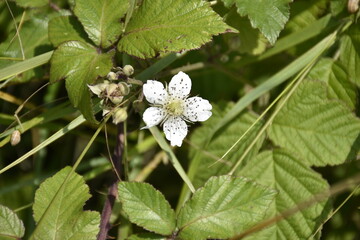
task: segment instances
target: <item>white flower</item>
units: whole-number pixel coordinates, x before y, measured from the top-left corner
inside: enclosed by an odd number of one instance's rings
[[[166,137],[170,142],[172,146],[181,146],[183,140],[186,136],[188,131],[187,125],[185,121],[191,122],[204,121],[208,119],[212,115],[211,111],[212,107],[208,100],[206,100],[200,97],[194,97],[188,98],[191,88],[191,80],[188,75],[180,71],[177,75],[173,76],[166,90],[161,82],[153,80],[148,80],[143,86],[143,93],[147,100],[152,106],[146,109],[143,115],[143,119],[146,124],[145,128],[149,128],[163,123],[163,128]]]

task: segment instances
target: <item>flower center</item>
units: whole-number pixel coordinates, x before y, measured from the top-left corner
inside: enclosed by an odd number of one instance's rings
[[[183,114],[184,109],[183,105],[183,101],[178,99],[175,99],[171,101],[165,106],[165,110],[169,113],[167,114],[178,116]]]

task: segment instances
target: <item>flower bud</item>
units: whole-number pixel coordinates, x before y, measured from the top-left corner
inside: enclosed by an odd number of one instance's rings
[[[125,75],[129,77],[130,76],[134,73],[134,68],[130,65],[125,65],[122,70]]]
[[[21,134],[19,130],[14,130],[12,134],[11,135],[10,142],[12,146],[14,146],[18,144],[21,140]]]
[[[108,82],[103,82],[105,83],[102,83],[94,85],[88,85],[89,89],[95,94],[98,96],[105,90],[108,85]]]
[[[117,124],[126,120],[128,116],[127,113],[126,108],[120,108],[115,110],[112,116],[113,120],[113,123],[116,124]]]
[[[125,96],[129,94],[130,92],[130,85],[124,82],[119,82],[118,84],[119,90],[121,94],[121,95]]]
[[[114,72],[110,72],[107,74],[107,78],[112,81],[114,81],[118,79],[118,77],[116,73]]]

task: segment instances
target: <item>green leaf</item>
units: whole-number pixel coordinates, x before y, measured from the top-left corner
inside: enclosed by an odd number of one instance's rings
[[[144,233],[142,234],[137,234],[131,235],[131,236],[126,239],[128,240],[167,240],[168,238],[151,233]]]
[[[223,1],[227,7],[235,3],[237,8],[237,12],[242,16],[248,16],[250,20],[251,24],[254,28],[258,28],[269,41],[272,44],[274,44],[280,33],[280,32],[284,27],[289,18],[289,3],[293,0],[223,0]]]
[[[119,198],[122,203],[124,212],[129,216],[130,221],[146,229],[159,234],[167,235],[171,235],[175,228],[175,213],[163,195],[149,184],[145,183],[131,182],[120,182],[118,186],[119,194]]]
[[[268,209],[266,218],[274,217],[281,214],[285,211],[297,206],[302,203],[312,198],[317,194],[322,193],[327,191],[329,187],[326,181],[317,173],[301,161],[289,153],[283,150],[276,150],[272,151],[267,151],[260,154],[255,158],[250,161],[248,165],[239,172],[239,175],[248,177],[254,179],[261,184],[273,187],[279,192],[276,196],[275,201],[271,202],[270,208]],[[330,209],[327,201],[322,201],[309,206],[293,215],[289,217],[283,216],[286,218],[272,224],[267,228],[261,231],[252,234],[245,240],[272,239],[282,240],[291,239],[314,239],[310,237],[322,223],[326,215],[330,213]]]
[[[46,5],[50,3],[49,2],[48,0],[30,0],[32,1],[26,0],[15,0],[16,4],[22,7],[41,7]]]
[[[355,82],[359,87],[360,85],[360,70],[359,66],[360,62],[360,23],[356,23],[358,24],[353,24],[348,30],[346,34],[341,40],[341,46],[340,61],[346,68],[346,69],[349,74],[351,81]]]
[[[101,47],[106,48],[114,44],[117,40],[122,31],[123,26],[120,20],[125,14],[129,5],[129,0],[101,0],[103,1],[95,0],[76,0],[75,5],[74,12],[82,24],[89,37],[96,45]]]
[[[52,177],[44,181],[36,192],[34,204],[33,206],[34,216],[37,226],[32,236],[33,239],[42,239],[46,240],[51,239],[58,239],[65,240],[70,239],[74,240],[91,239],[95,239],[99,230],[100,216],[98,212],[90,211],[83,211],[83,207],[86,201],[90,198],[89,189],[84,180],[81,176],[73,172],[71,167],[66,167],[57,173]]]
[[[142,4],[133,14],[131,19],[128,24],[124,36],[119,40],[118,49],[132,55],[142,58],[148,58],[156,56],[159,52],[161,56],[169,52],[176,52],[198,48],[205,43],[210,41],[212,36],[231,30],[231,28],[224,23],[221,17],[214,12],[210,7],[209,3],[202,0],[189,1],[169,0],[165,1],[161,0],[144,0]]]
[[[59,17],[53,18],[49,23],[49,39],[54,46],[58,46],[62,43],[68,41],[81,41],[85,42],[88,41],[87,35],[84,30],[80,22],[73,16],[61,16]]]
[[[86,119],[92,122],[96,122],[93,113],[89,89],[86,85],[94,82],[98,76],[104,76],[111,70],[113,53],[99,53],[98,50],[89,44],[77,41],[70,41],[62,44],[56,49],[51,60],[50,79],[51,83],[66,77],[66,87],[68,94],[70,100],[75,107],[79,108]]]
[[[254,55],[260,54],[266,50],[267,41],[264,36],[260,33],[258,29],[254,29],[251,25],[249,19],[244,17],[240,17],[235,11],[230,11],[226,18],[226,23],[238,30],[239,32],[237,35],[238,39],[231,38],[230,47],[237,40],[239,47],[234,49],[237,50],[241,53],[248,53]]]
[[[275,191],[269,189],[243,178],[239,178],[228,176],[222,176],[220,177],[213,177],[206,183],[204,187],[195,192],[191,200],[185,203],[184,207],[179,212],[177,225],[179,229],[179,235],[181,239],[192,240],[200,240],[210,238],[228,238],[237,234],[247,229],[264,218],[265,213],[275,196]]]
[[[308,76],[309,79],[316,80],[320,80],[326,82],[328,86],[328,97],[331,99],[339,99],[343,101],[354,111],[357,103],[357,90],[355,84],[351,82],[348,74],[345,67],[339,62],[335,62],[332,58],[324,58],[319,61],[311,71]]]
[[[237,117],[237,118],[222,129],[221,133],[214,137],[213,141],[205,148],[191,151],[188,159],[192,159],[196,153],[200,154],[200,160],[197,162],[192,162],[190,166],[191,172],[196,172],[192,180],[193,183],[196,188],[200,187],[212,176],[217,176],[227,174],[230,170],[235,162],[240,158],[243,153],[255,136],[262,124],[257,124],[252,131],[250,131],[242,142],[238,144],[236,148],[231,151],[224,159],[215,164],[214,164],[238,139],[255,121],[258,117],[254,114],[244,112]],[[206,141],[207,133],[221,120],[225,114],[231,108],[230,104],[227,108],[222,107],[218,107],[214,105],[212,110],[213,114],[211,118],[203,124],[200,128],[196,129],[191,138],[191,142],[196,146],[202,146],[204,141]],[[264,137],[262,137],[252,149],[244,160],[244,163],[256,155],[262,144]]]
[[[360,132],[360,120],[343,104],[336,100],[327,100],[326,87],[324,83],[313,81],[306,81],[298,86],[298,88],[285,104],[274,120],[269,130],[269,137],[278,145],[295,153],[301,159],[309,165],[322,166],[329,165],[340,164],[347,160],[353,159],[360,143],[357,139]]]
[[[15,213],[8,208],[4,206],[0,205],[0,239],[2,240],[19,239],[23,237],[25,230],[24,226],[22,222]]]

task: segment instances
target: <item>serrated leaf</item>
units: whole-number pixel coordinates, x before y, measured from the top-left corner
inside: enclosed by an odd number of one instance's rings
[[[146,229],[159,234],[167,235],[171,235],[175,228],[175,213],[173,209],[171,209],[170,205],[162,194],[149,184],[145,183],[131,182],[120,182],[118,186],[119,198],[122,203],[124,212],[129,216],[130,221]]]
[[[104,76],[111,70],[113,53],[99,53],[98,50],[89,44],[77,41],[71,41],[61,44],[55,51],[51,60],[50,77],[50,81],[53,82],[66,77],[66,87],[68,94],[70,100],[75,107],[79,108],[81,112],[88,121],[97,122],[93,115],[92,106],[89,89],[86,85],[94,82],[98,76]]]
[[[23,49],[25,59],[28,59],[46,52],[51,50],[52,48],[48,39],[47,31],[48,23],[48,17],[42,16],[33,16],[29,21],[24,22],[20,30],[21,46],[15,30],[11,31],[8,38],[0,44],[0,57],[4,58],[0,60],[0,68],[5,68],[3,67],[9,66],[22,60],[23,57],[21,49]],[[35,74],[41,75],[42,71],[39,67],[38,69],[25,72],[19,77],[19,80],[26,81],[37,75]],[[11,60],[11,58],[17,58],[17,60]]]
[[[261,123],[257,124],[252,131],[249,132],[243,141],[238,144],[224,159],[214,165],[213,164],[221,157],[256,120],[257,116],[248,112],[244,112],[222,130],[205,149],[198,149],[195,151],[190,152],[190,159],[192,159],[198,150],[200,155],[197,163],[191,163],[190,168],[192,172],[196,172],[192,180],[193,183],[196,188],[200,187],[212,176],[217,176],[227,174],[235,163],[241,156],[250,143],[251,142],[262,125]],[[206,140],[207,133],[217,124],[231,107],[229,106],[222,110],[218,107],[214,105],[212,110],[213,114],[211,118],[203,124],[200,128],[196,129],[191,138],[191,142],[197,146],[202,146],[204,141]],[[261,137],[244,160],[244,163],[256,155],[262,144],[264,137]],[[193,169],[196,164],[197,166],[196,170]]]
[[[52,239],[70,240],[95,239],[99,230],[100,216],[98,212],[90,211],[83,211],[83,207],[86,201],[90,198],[89,189],[82,177],[72,171],[71,167],[66,167],[57,173],[52,177],[44,181],[36,192],[34,204],[33,206],[34,216],[37,226],[32,236],[33,239],[45,240]]]
[[[49,22],[49,39],[51,43],[55,46],[57,46],[64,42],[69,41],[81,41],[85,42],[88,40],[87,35],[84,30],[80,22],[73,16],[62,16],[54,18]]]
[[[24,226],[22,222],[14,212],[8,208],[4,206],[0,205],[0,239],[2,240],[9,239],[21,239],[24,235],[25,230]]]
[[[350,79],[350,80],[354,82],[359,86],[360,86],[360,70],[359,66],[360,62],[360,23],[356,23],[358,24],[353,24],[348,30],[341,40],[341,44],[340,51],[341,49],[340,58],[340,62],[345,66],[348,73],[349,73]]]
[[[96,45],[101,47],[106,48],[114,44],[117,40],[122,31],[122,24],[120,20],[125,14],[129,5],[129,0],[101,0],[103,1],[95,0],[76,0],[75,5],[74,12],[82,24],[89,37]]]
[[[144,233],[142,234],[134,234],[127,238],[127,240],[167,240],[167,238],[162,236],[157,235],[152,233]]]
[[[41,7],[46,5],[50,3],[49,2],[48,0],[15,0],[15,1],[19,6],[24,7]]]
[[[306,81],[299,85],[297,89],[277,115],[268,131],[270,139],[276,144],[295,153],[299,158],[303,160],[309,165],[321,166],[339,164],[343,163],[346,159],[353,159],[360,143],[357,139],[360,133],[360,120],[343,104],[336,100],[328,100],[326,94],[326,84],[315,81]]]
[[[323,58],[318,62],[309,74],[307,78],[314,80],[320,80],[326,82],[328,86],[328,97],[331,99],[339,99],[343,101],[354,111],[357,103],[357,90],[355,84],[351,82],[348,74],[345,67],[339,62],[329,58]]]
[[[165,1],[161,0],[144,0],[142,4],[133,14],[126,28],[124,36],[119,40],[118,49],[132,55],[142,58],[148,58],[156,56],[159,53],[163,55],[168,52],[176,52],[198,48],[205,43],[210,41],[212,36],[225,32],[231,28],[224,23],[221,17],[212,10],[208,2],[201,0],[190,1],[170,0]]]
[[[228,176],[221,176],[219,177],[213,177],[206,183],[204,187],[195,192],[192,198],[186,202],[184,206],[179,212],[177,225],[179,229],[179,235],[181,239],[192,240],[200,240],[210,238],[228,238],[237,234],[245,230],[259,221],[264,217],[265,213],[275,196],[275,191],[266,188],[246,179]]]
[[[267,219],[281,214],[285,211],[295,207],[299,204],[309,200],[317,194],[322,193],[327,191],[329,187],[326,181],[317,173],[301,161],[289,153],[283,150],[275,150],[273,151],[267,151],[260,154],[255,158],[250,161],[248,165],[239,172],[239,175],[248,177],[254,179],[261,184],[273,187],[279,192],[276,196],[275,201],[271,202],[270,207],[267,212]],[[257,240],[262,239],[266,240],[308,239],[314,239],[310,237],[322,223],[327,214],[331,211],[326,200],[307,207],[292,215],[272,224],[267,228],[261,231],[253,233],[245,239],[249,240],[252,239]]]
[[[233,48],[235,47],[233,42],[237,41],[238,48],[233,49],[238,51],[241,53],[248,53],[254,55],[258,55],[266,50],[267,41],[265,37],[260,33],[258,29],[253,28],[248,18],[241,17],[234,11],[230,11],[226,18],[226,23],[238,30],[239,32],[236,37],[239,39],[237,39],[234,37],[230,39],[229,45]]]
[[[248,16],[250,20],[251,24],[254,28],[258,28],[269,41],[272,44],[274,44],[280,33],[280,32],[284,27],[289,18],[289,3],[293,0],[223,0],[226,6],[229,6],[235,3],[237,8],[237,12],[242,16]]]

